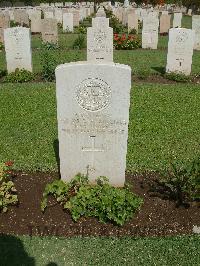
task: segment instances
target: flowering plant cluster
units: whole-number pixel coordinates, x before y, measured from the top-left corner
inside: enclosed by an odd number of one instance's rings
[[[114,34],[114,48],[118,50],[131,50],[139,48],[141,48],[141,41],[138,36],[134,35],[121,34]]]
[[[15,189],[14,184],[11,180],[12,174],[12,168],[13,162],[11,161],[7,161],[9,162],[1,163],[0,164],[0,212],[7,212],[8,208],[8,205],[14,205],[18,202],[18,198],[16,194],[16,187]]]

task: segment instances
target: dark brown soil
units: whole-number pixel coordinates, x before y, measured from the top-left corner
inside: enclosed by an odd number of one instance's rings
[[[134,185],[134,192],[139,195],[144,199],[144,203],[139,212],[134,217],[134,218],[121,227],[110,224],[112,223],[105,224],[101,223],[95,218],[82,218],[76,223],[72,220],[69,213],[62,210],[61,205],[60,207],[52,197],[49,201],[50,207],[47,208],[44,214],[40,211],[40,204],[43,191],[46,184],[57,178],[56,174],[34,173],[35,174],[18,173],[14,180],[18,192],[19,202],[19,206],[11,206],[6,214],[0,213],[0,233],[8,234],[29,235],[55,235],[59,237],[64,236],[81,236],[123,236],[127,235],[138,236],[161,236],[176,235],[191,234],[194,226],[200,226],[200,206],[196,205],[187,208],[183,207],[176,207],[176,203],[171,200],[165,200],[160,197],[151,196],[149,182],[152,183],[154,179],[158,177],[157,173],[127,175],[127,181]]]

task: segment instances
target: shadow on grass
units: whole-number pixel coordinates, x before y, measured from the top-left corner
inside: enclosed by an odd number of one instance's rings
[[[154,71],[161,73],[159,74],[164,75],[166,71],[165,67],[151,67],[151,69],[156,70]]]
[[[60,172],[60,165],[59,150],[59,141],[57,138],[56,141],[55,139],[53,143],[54,151],[55,155],[58,169],[59,174]]]
[[[18,238],[14,236],[7,235],[1,234],[0,237],[0,265],[9,266],[20,266],[22,265],[35,266],[35,260],[33,257],[29,257],[28,253],[25,251],[24,246],[21,240]]]

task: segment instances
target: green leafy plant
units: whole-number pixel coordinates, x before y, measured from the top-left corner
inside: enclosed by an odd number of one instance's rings
[[[7,71],[5,70],[0,69],[0,78],[4,77],[5,75],[6,77]]]
[[[46,81],[50,82],[55,80],[55,69],[57,65],[57,62],[53,53],[51,53],[53,52],[48,50],[50,49],[45,49],[43,54],[42,55],[41,59],[42,69],[42,78]]]
[[[120,35],[118,34],[114,34],[114,48],[117,50],[131,50],[141,48],[141,41],[138,36],[134,35],[128,35],[124,34]]]
[[[17,192],[13,182],[11,181],[11,177],[12,173],[11,168],[13,164],[11,161],[4,163],[0,163],[0,212],[7,212],[8,210],[8,206],[11,205],[16,205],[18,201],[18,196],[17,198],[16,192]]]
[[[4,48],[4,45],[1,41],[0,43],[0,50],[1,52]]]
[[[27,70],[23,69],[21,69],[21,70],[17,68],[14,72],[9,73],[4,79],[4,82],[17,83],[21,83],[33,81],[35,79],[35,75],[31,72]]]
[[[80,26],[82,25],[79,26],[75,28],[75,32],[81,34],[86,34],[87,32],[87,28],[84,26]]]
[[[79,34],[77,38],[75,40],[73,44],[73,49],[81,49],[86,47],[85,42],[85,36],[83,34]]]
[[[200,199],[200,157],[199,157],[190,162],[186,163],[187,164],[175,162],[170,164],[170,170],[166,173],[163,176],[159,181],[159,185],[164,186],[164,190],[163,193],[167,194],[172,198],[176,200],[178,205],[182,205],[188,203],[192,201],[199,201]]]
[[[170,80],[172,80],[178,82],[184,82],[182,83],[187,82],[188,82],[192,79],[191,78],[190,76],[187,76],[183,74],[176,72],[171,72],[169,73],[165,73],[164,77],[165,75],[165,79],[166,78]]]
[[[133,217],[134,213],[139,209],[143,201],[143,200],[130,191],[130,187],[121,188],[117,188],[113,187],[108,183],[108,179],[105,177],[99,177],[96,184],[90,184],[88,177],[80,174],[78,174],[69,183],[65,183],[61,180],[57,180],[52,183],[47,185],[44,192],[42,201],[41,206],[43,212],[47,206],[47,200],[49,195],[53,195],[57,200],[63,207],[65,209],[69,210],[71,214],[74,221],[76,221],[82,216],[89,217],[93,216],[98,218],[102,222],[106,222],[110,221],[118,225],[122,225],[128,220]]]
[[[149,69],[143,68],[139,70],[139,72],[138,70],[136,74],[138,78],[142,80],[146,80],[150,75],[150,73]]]
[[[42,46],[44,49],[49,50],[54,50],[58,49],[58,44],[49,42],[45,42],[47,43],[43,43]]]
[[[129,33],[129,34],[136,35],[137,34],[137,30],[134,28],[130,30]]]

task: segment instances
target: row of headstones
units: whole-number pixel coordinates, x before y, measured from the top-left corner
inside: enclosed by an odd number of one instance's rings
[[[167,72],[179,72],[188,75],[191,73],[192,57],[193,53],[194,41],[194,31],[189,29],[174,28],[169,30],[169,42],[168,47],[167,66],[166,68]],[[4,30],[5,45],[7,68],[8,72],[13,72],[17,68],[21,69],[23,68],[32,71],[31,41],[30,33],[30,29],[21,27],[17,27],[13,28],[9,28]],[[113,61],[113,29],[109,27],[109,19],[102,17],[97,17],[92,19],[92,27],[87,28],[87,57],[88,61]]]
[[[19,25],[24,26],[24,25],[29,26],[29,19],[31,22],[31,33],[42,33],[43,41],[49,41],[55,42],[57,39],[57,23],[63,24],[63,31],[69,31],[73,32],[73,28],[76,26],[79,26],[79,22],[88,16],[94,11],[90,8],[85,8],[80,10],[72,9],[59,10],[59,13],[53,12],[48,11],[44,12],[44,19],[41,18],[41,10],[29,10],[29,14],[26,10],[15,10],[13,16],[9,16],[9,12],[0,13],[0,42],[3,42],[3,30],[10,27],[10,22],[11,20],[15,22]]]

